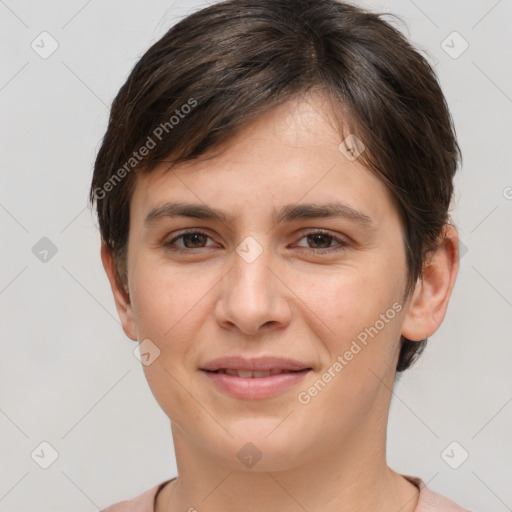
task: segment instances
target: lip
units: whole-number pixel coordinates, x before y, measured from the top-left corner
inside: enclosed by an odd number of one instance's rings
[[[240,356],[225,356],[208,362],[201,366],[200,370],[216,371],[222,369],[226,369],[252,371],[268,371],[272,369],[279,369],[293,371],[303,370],[312,367],[308,364],[297,360],[283,357],[269,356],[254,358],[247,358]]]
[[[237,399],[254,400],[269,398],[287,390],[301,382],[312,369],[308,364],[288,358],[276,357],[262,357],[249,359],[239,356],[230,356],[212,360],[199,369],[218,390]],[[252,371],[269,371],[275,369],[286,370],[292,372],[272,375],[264,377],[255,377],[245,378],[223,373],[214,373],[218,370],[227,370],[225,369]]]
[[[238,399],[255,400],[269,398],[278,394],[292,387],[302,381],[312,369],[304,369],[291,373],[286,373],[273,375],[265,377],[259,377],[245,378],[222,373],[211,372],[204,370],[200,370],[216,387],[218,390]]]

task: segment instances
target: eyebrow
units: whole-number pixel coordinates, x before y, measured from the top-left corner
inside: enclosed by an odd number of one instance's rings
[[[290,204],[282,206],[279,210],[274,209],[272,215],[274,224],[278,224],[286,222],[291,222],[295,220],[323,218],[344,218],[355,222],[363,226],[374,227],[371,217],[346,204],[338,202],[329,202],[322,204],[309,203],[307,204]],[[223,211],[203,204],[199,204],[182,202],[167,202],[152,209],[146,216],[144,220],[144,226],[149,227],[164,218],[175,218],[182,217],[212,220],[228,223],[234,218]]]

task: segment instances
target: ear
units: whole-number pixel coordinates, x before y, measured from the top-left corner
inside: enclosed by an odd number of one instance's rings
[[[429,255],[425,263],[424,268],[406,308],[401,333],[404,337],[412,341],[419,341],[429,337],[437,330],[444,319],[448,304],[455,282],[459,266],[459,238],[456,229],[450,225],[446,225],[438,247],[434,252]]]
[[[101,246],[101,257],[104,268],[109,280],[114,298],[117,311],[122,324],[123,329],[126,335],[131,339],[135,341],[138,339],[136,332],[134,316],[130,300],[129,293],[124,290],[118,281],[112,252],[103,240]]]

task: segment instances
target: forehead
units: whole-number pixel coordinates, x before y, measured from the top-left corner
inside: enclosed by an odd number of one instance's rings
[[[172,166],[162,163],[150,173],[139,175],[131,203],[131,218],[145,218],[160,206],[172,199],[203,204],[211,217],[212,209],[218,213],[217,219],[225,221],[219,209],[242,213],[249,208],[253,214],[264,208],[275,222],[276,217],[290,215],[291,204],[328,202],[332,204],[342,202],[355,211],[363,209],[361,217],[380,217],[393,201],[385,185],[357,159],[348,158],[336,118],[325,99],[320,95],[311,95],[301,99],[293,99],[259,116],[247,123],[225,143],[213,149],[195,160]],[[277,205],[288,205],[288,211],[277,211]]]

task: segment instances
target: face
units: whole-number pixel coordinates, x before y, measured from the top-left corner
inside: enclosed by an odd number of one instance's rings
[[[263,455],[254,470],[277,470],[304,463],[336,449],[376,436],[376,427],[386,421],[406,304],[403,300],[407,276],[402,223],[389,192],[380,180],[356,160],[349,159],[339,148],[341,139],[323,98],[313,97],[291,101],[255,119],[225,145],[216,157],[167,168],[163,166],[146,176],[139,176],[131,203],[128,251],[128,283],[131,299],[122,321],[126,334],[143,342],[154,360],[143,368],[154,396],[173,424],[173,431],[201,453],[240,469],[239,449]],[[230,365],[248,368],[253,362],[259,370],[277,369],[280,375],[248,377],[204,370]],[[189,203],[198,207],[181,210],[171,203]],[[294,372],[282,372],[292,359],[297,365]],[[229,355],[241,360],[214,362]],[[264,361],[266,357],[284,358],[280,361]]]

